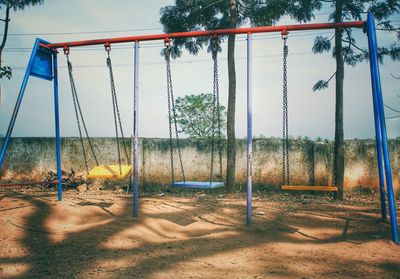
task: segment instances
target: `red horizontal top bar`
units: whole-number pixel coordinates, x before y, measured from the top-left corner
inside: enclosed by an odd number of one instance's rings
[[[172,38],[191,37],[209,36],[220,35],[241,34],[252,33],[266,33],[288,31],[316,30],[321,29],[351,28],[361,28],[367,22],[361,21],[355,21],[353,22],[329,23],[301,24],[297,25],[271,26],[267,26],[247,28],[227,29],[204,31],[181,32],[166,34],[143,35],[123,37],[99,39],[79,41],[55,43],[46,45],[44,44],[39,44],[43,47],[54,49],[66,47],[73,47],[95,45],[99,45],[109,43],[109,44],[144,41],[172,39]]]

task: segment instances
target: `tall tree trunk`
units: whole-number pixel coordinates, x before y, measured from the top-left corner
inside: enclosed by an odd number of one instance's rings
[[[335,180],[334,182],[338,188],[338,191],[334,195],[335,200],[343,200],[343,193],[344,171],[344,136],[343,113],[344,72],[344,61],[343,57],[342,36],[342,29],[336,29],[335,34],[335,39],[336,73],[335,80],[336,78],[336,93],[335,128],[334,164],[335,172]],[[335,12],[335,22],[342,22],[343,0],[337,0],[335,4],[336,11]]]
[[[227,160],[226,183],[226,192],[232,192],[235,186],[235,176],[236,154],[235,122],[236,86],[235,59],[235,35],[229,35],[228,40],[228,51],[227,55],[228,63],[229,91],[228,99],[227,120]],[[230,28],[236,28],[237,26],[238,15],[237,14],[237,5],[236,0],[229,0],[230,10]]]

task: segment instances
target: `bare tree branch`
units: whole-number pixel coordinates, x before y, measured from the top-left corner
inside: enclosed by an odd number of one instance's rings
[[[400,113],[400,111],[393,108],[385,104],[385,108],[386,107],[395,112]]]

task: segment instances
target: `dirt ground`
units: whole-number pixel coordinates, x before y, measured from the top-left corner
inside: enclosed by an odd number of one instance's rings
[[[389,224],[380,220],[378,196],[347,197],[344,203],[333,202],[329,196],[297,195],[278,193],[254,193],[253,226],[245,227],[245,195],[241,194],[227,196],[221,193],[182,192],[142,196],[140,200],[141,217],[132,218],[132,199],[130,195],[101,191],[91,191],[81,194],[71,190],[65,193],[63,202],[57,202],[55,192],[15,189],[0,191],[0,278],[346,278],[350,277],[371,278],[400,278],[400,247],[392,243]]]

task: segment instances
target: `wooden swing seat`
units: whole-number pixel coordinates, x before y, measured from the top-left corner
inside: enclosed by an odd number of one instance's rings
[[[121,165],[121,168],[122,172],[120,172],[120,168],[118,164],[116,165],[100,165],[95,167],[91,170],[89,171],[88,178],[101,178],[116,179],[120,179],[124,178],[131,173],[132,169],[132,165]]]
[[[282,190],[309,191],[322,191],[333,192],[337,192],[338,190],[338,188],[334,186],[304,186],[286,185],[282,185],[281,188]]]

